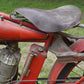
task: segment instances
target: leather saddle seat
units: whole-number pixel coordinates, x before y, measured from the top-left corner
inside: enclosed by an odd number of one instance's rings
[[[36,9],[32,8],[19,8],[15,10],[15,12],[20,14],[30,21],[39,29],[46,32],[57,32],[62,31],[75,26],[79,24],[81,22],[82,18],[82,13],[80,9],[79,8],[72,5],[64,5],[66,6],[62,6],[55,9],[49,10]]]

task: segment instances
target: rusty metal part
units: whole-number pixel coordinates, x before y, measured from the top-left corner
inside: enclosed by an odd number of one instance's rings
[[[82,19],[82,13],[80,9],[74,6],[70,5],[64,5],[66,6],[59,7],[55,9],[49,10],[45,10],[30,8],[19,8],[15,10],[15,12],[20,14],[26,18],[30,21],[39,29],[43,31],[50,32],[56,32],[64,30],[75,26],[79,24]]]
[[[26,65],[23,72],[23,77],[22,78],[27,74],[28,75],[27,69],[28,70],[32,60],[35,55],[32,53],[30,53],[30,55]]]
[[[27,78],[31,70],[29,68],[26,74],[26,76]]]
[[[78,53],[74,51],[70,51],[72,50],[66,45],[61,36],[58,36],[58,37],[52,44],[49,49],[49,51],[50,51],[56,55],[57,57],[57,61],[60,63],[69,63],[73,62],[77,63],[79,61],[84,61],[84,53]]]
[[[43,47],[39,47],[38,50],[38,51],[43,52],[44,48]]]
[[[40,56],[47,57],[45,53],[42,51],[44,51],[44,47],[39,45],[37,46],[40,46],[36,49],[37,48],[32,49],[32,51],[36,57],[37,56],[40,54],[42,55]],[[34,45],[35,45],[35,44],[34,43]]]
[[[84,61],[84,53],[80,53],[72,52],[65,52],[67,53],[62,53],[62,55],[56,57],[59,58],[56,60],[60,63],[72,63],[70,62],[78,63],[80,61]]]
[[[57,38],[56,39],[51,45],[48,50],[57,55],[61,54],[65,52],[70,52],[71,50],[64,42],[61,36],[57,36],[59,37]]]

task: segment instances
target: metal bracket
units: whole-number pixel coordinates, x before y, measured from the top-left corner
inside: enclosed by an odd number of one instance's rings
[[[34,44],[32,45],[36,47],[30,50],[35,54],[33,55],[38,56],[39,54],[43,57],[47,57],[46,53],[45,55],[44,47],[43,47],[39,45]]]
[[[55,40],[51,45],[48,50],[56,55],[60,55],[66,52],[71,52],[71,49],[66,45],[61,36],[57,36],[59,37],[55,39]]]
[[[66,45],[61,36],[59,36],[52,44],[49,49],[49,51],[50,51],[56,55],[57,57],[57,61],[60,63],[69,63],[73,62],[78,63],[78,61],[84,60],[84,53],[78,53],[75,51],[73,51]]]

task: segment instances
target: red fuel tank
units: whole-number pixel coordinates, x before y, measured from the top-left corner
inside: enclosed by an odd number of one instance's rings
[[[3,20],[5,21],[0,21],[0,40],[32,40],[30,39],[35,40],[33,39],[38,40],[36,39],[42,40],[47,39],[47,35],[45,33],[32,29],[28,27],[21,26],[11,22],[12,21]]]

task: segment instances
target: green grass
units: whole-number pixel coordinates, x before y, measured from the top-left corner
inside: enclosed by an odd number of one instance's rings
[[[78,6],[83,12],[84,10],[84,1],[82,0],[74,0],[76,1],[70,0],[0,0],[0,11],[7,12],[5,13],[10,13],[15,9],[21,7],[29,7],[33,8],[46,9],[52,9],[60,6],[67,5],[73,5]]]

